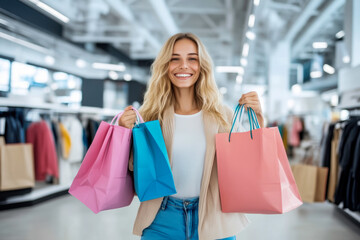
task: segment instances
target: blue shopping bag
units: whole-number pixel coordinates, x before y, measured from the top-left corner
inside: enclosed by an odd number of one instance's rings
[[[134,168],[134,180],[135,190],[140,201],[145,201],[175,194],[176,194],[176,190],[164,140],[159,121],[157,120],[137,124],[133,129]]]

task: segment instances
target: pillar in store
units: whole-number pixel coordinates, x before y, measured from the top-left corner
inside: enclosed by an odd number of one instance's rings
[[[289,83],[290,56],[290,45],[288,41],[283,41],[278,43],[277,47],[275,49],[271,54],[269,64],[268,78],[269,82],[267,107],[268,111],[268,118],[270,122],[275,120],[279,120],[287,114],[288,110]]]
[[[351,67],[354,67],[360,65],[360,13],[360,0],[347,0],[345,6],[345,12],[344,16],[345,16],[344,22],[345,40],[346,47],[348,51],[351,63]]]

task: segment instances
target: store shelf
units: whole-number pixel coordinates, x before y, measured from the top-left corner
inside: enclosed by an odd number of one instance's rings
[[[55,113],[64,113],[64,114],[68,113],[75,114],[77,113],[94,115],[109,116],[114,116],[120,112],[120,110],[102,108],[92,107],[82,107],[74,108],[61,105],[57,104],[45,103],[35,103],[20,101],[14,99],[0,98],[0,107],[14,107],[29,108],[36,109],[49,110]]]
[[[309,91],[307,90],[318,91],[322,92],[332,89],[336,89],[338,84],[338,78],[337,74],[333,74],[335,75],[328,76],[324,78],[314,79],[311,81],[303,84],[302,86],[302,90]]]
[[[336,108],[341,109],[351,110],[360,109],[360,89],[355,89],[357,90],[347,91],[342,93],[341,96],[341,100],[339,106]]]
[[[35,205],[36,204],[56,197],[62,195],[67,194],[68,190],[70,187],[70,185],[47,185],[49,186],[45,186],[38,189],[33,189],[32,192],[24,195],[11,197],[5,200],[0,202],[0,210],[3,210],[15,208]]]
[[[344,209],[343,207],[343,203],[341,203],[341,204],[337,206],[339,210],[349,218],[356,224],[360,227],[360,212],[358,212],[352,211],[348,209]]]

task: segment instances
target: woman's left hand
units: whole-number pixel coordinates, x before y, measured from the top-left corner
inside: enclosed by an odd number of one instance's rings
[[[247,110],[248,107],[252,108],[256,114],[260,125],[260,127],[264,127],[264,120],[260,102],[258,95],[255,91],[253,91],[242,95],[240,99],[239,98],[239,103],[240,105],[244,105],[245,109]]]

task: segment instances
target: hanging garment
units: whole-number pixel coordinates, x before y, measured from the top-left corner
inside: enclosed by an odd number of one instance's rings
[[[67,129],[66,128],[63,123],[59,123],[59,127],[61,135],[61,144],[62,148],[61,155],[63,159],[68,159],[69,157],[72,144],[71,138],[69,133]]]
[[[96,132],[99,127],[99,122],[96,121],[92,119],[89,119],[86,127],[87,135],[86,133],[87,137],[88,143],[89,148],[95,136]]]
[[[55,121],[52,121],[51,125],[52,129],[52,133],[53,133],[55,145],[56,146],[56,150],[58,158],[59,160],[62,156],[62,149],[63,149],[62,145],[61,130],[60,132],[59,122]]]
[[[25,132],[24,127],[25,121],[24,114],[24,110],[20,108],[10,108],[8,112],[5,112],[0,115],[4,116],[6,118],[5,127],[5,137],[6,143],[25,143]]]
[[[86,132],[85,128],[83,128],[83,140],[82,138],[83,142],[84,149],[83,153],[85,154],[89,147],[88,144]]]
[[[328,186],[327,197],[329,201],[334,202],[334,197],[337,184],[338,180],[339,168],[339,162],[338,151],[337,151],[340,139],[340,133],[341,129],[340,127],[336,128],[335,126],[332,142],[331,140],[331,157],[330,164],[329,179]]]
[[[53,176],[57,178],[59,177],[58,163],[55,146],[54,139],[50,129],[48,125],[44,120],[40,122],[32,123],[28,128],[26,134],[26,141],[33,144],[34,159],[35,165],[35,179],[39,181],[44,181],[47,176]]]
[[[20,121],[13,116],[8,116],[7,118],[6,116],[5,131],[5,140],[7,144],[14,143],[24,143],[25,141],[23,132],[23,128],[21,125]]]
[[[355,148],[353,163],[350,172],[350,177],[349,181],[351,182],[348,186],[348,190],[349,192],[348,197],[350,198],[348,202],[349,202],[349,209],[355,211],[360,211],[360,134],[359,134],[356,141]]]
[[[331,158],[331,144],[333,137],[335,127],[335,123],[331,123],[328,129],[328,133],[325,140],[325,147],[324,152],[323,150],[324,155],[322,158],[322,166],[330,169],[331,172],[330,166]],[[326,185],[326,194],[327,196],[328,184],[328,180],[327,178]],[[331,175],[328,175],[328,179],[329,177]]]
[[[303,127],[301,121],[298,117],[294,117],[293,120],[289,142],[291,146],[298,147],[300,144],[300,133],[303,129]]]
[[[69,135],[71,144],[70,143],[70,147],[69,154],[67,160],[70,162],[81,162],[83,158],[83,153],[84,149],[83,142],[83,130],[81,122],[75,117],[73,116],[68,116],[63,119],[62,122]]]
[[[349,188],[352,183],[350,180],[350,173],[354,158],[355,148],[356,143],[358,135],[360,132],[360,126],[357,125],[357,120],[350,120],[349,124],[347,124],[344,130],[343,137],[345,137],[344,141],[342,141],[342,147],[340,148],[341,152],[339,153],[340,157],[340,161],[341,171],[340,178],[337,190],[335,196],[335,204],[339,204],[344,201],[344,208],[348,208],[350,204],[351,195],[351,191],[349,191]]]

